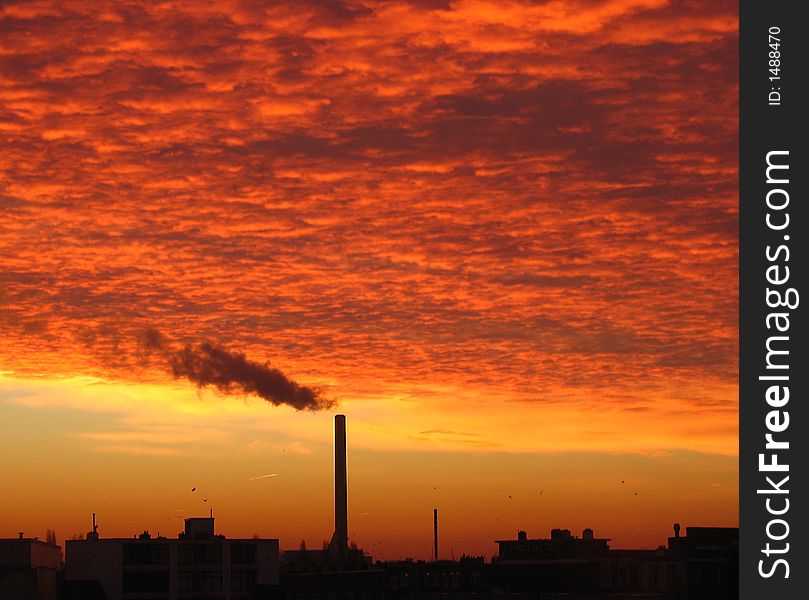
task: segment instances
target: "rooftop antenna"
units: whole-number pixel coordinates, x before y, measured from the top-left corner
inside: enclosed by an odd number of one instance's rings
[[[87,533],[87,539],[95,540],[99,538],[97,531],[96,513],[92,513],[92,531]]]

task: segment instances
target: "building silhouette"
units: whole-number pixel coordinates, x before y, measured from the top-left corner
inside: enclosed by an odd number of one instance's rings
[[[78,588],[87,589],[96,581],[106,600],[239,600],[257,597],[263,589],[264,597],[276,597],[279,580],[279,547],[277,539],[230,539],[214,532],[214,518],[190,518],[185,520],[185,530],[177,538],[153,537],[147,532],[131,538],[101,538],[95,527],[84,540],[68,540],[66,544],[64,595],[76,595]]]
[[[0,600],[55,600],[57,591],[57,572],[62,563],[61,546],[33,538],[27,538],[21,532],[17,539],[0,539]]]
[[[519,531],[516,540],[496,540],[499,547],[498,561],[536,560],[547,558],[553,559],[570,558],[583,558],[603,556],[609,552],[609,538],[595,538],[592,529],[585,529],[580,538],[572,535],[569,529],[551,529],[551,538],[543,539],[528,539],[526,531]]]
[[[738,598],[738,528],[688,527],[684,537],[679,536],[679,527],[675,527],[675,536],[669,539],[668,545],[652,550],[614,550],[609,547],[609,539],[597,537],[587,528],[579,538],[566,529],[554,529],[548,538],[530,539],[524,530],[519,532],[516,539],[498,541],[499,553],[489,564],[481,557],[463,557],[457,561],[390,561],[348,568],[331,568],[324,564],[310,561],[308,571],[282,562],[281,584],[287,600],[356,600],[361,599],[440,600],[729,600]]]
[[[668,539],[668,548],[671,555],[683,562],[686,570],[685,583],[689,599],[700,600],[709,600],[715,598],[738,598],[739,560],[739,528],[699,527],[686,527],[686,536],[680,537],[680,524],[674,524],[675,536]]]
[[[497,560],[493,562],[489,580],[491,591],[496,594],[523,595],[534,598],[550,598],[560,594],[573,594],[575,599],[608,598],[618,600],[628,599],[687,600],[728,600],[738,598],[738,528],[688,527],[686,537],[680,537],[680,525],[674,524],[675,536],[668,539],[668,546],[661,546],[655,550],[614,550],[609,548],[609,539],[596,538],[591,529],[585,529],[580,537],[573,536],[568,530],[554,529],[547,539],[530,539],[521,530],[516,540],[499,540],[500,551]]]

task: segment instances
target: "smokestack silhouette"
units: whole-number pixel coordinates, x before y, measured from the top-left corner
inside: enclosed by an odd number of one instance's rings
[[[184,378],[195,383],[200,387],[214,386],[221,392],[227,394],[242,392],[256,395],[275,405],[286,404],[298,410],[319,410],[332,406],[333,401],[325,397],[319,389],[301,385],[285,376],[281,371],[268,365],[249,360],[243,353],[230,351],[221,346],[207,342],[196,345],[187,344],[181,349],[173,348],[157,330],[147,330],[141,339],[141,346],[149,352],[159,352],[166,360],[175,379]]]
[[[434,556],[433,554],[434,561],[438,561],[438,509],[434,507]]]
[[[346,433],[346,415],[339,414],[334,417],[334,425],[335,495],[335,528],[333,542],[338,552],[342,554],[348,547],[347,489]]]

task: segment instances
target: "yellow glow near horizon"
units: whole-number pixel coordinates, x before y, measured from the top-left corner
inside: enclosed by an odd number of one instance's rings
[[[5,414],[3,436],[21,452],[6,464],[7,475],[31,501],[21,504],[8,496],[1,504],[9,532],[48,526],[66,536],[82,532],[89,512],[104,514],[104,535],[127,536],[146,528],[172,535],[181,529],[182,518],[214,509],[219,528],[232,537],[259,534],[277,537],[289,548],[302,539],[317,547],[332,529],[331,413],[301,413],[179,385],[113,383],[90,377],[20,380],[4,375],[0,377],[0,414]],[[448,548],[490,555],[494,537],[510,537],[517,528],[530,528],[540,536],[556,525],[575,528],[594,527],[615,539],[614,545],[651,547],[664,542],[671,521],[733,525],[736,517],[725,506],[736,494],[735,458],[659,446],[630,451],[608,444],[610,436],[592,436],[595,442],[565,444],[516,433],[537,431],[542,406],[534,418],[510,419],[474,410],[461,422],[468,432],[423,428],[439,417],[435,406],[426,411],[415,402],[363,402],[340,406],[349,417],[350,511],[352,537],[378,556],[429,556],[429,514],[433,505],[441,506],[443,535]],[[23,418],[43,425],[42,436],[13,428]],[[30,452],[35,452],[37,468],[32,472]],[[508,440],[509,444],[486,444],[486,440]],[[515,436],[506,436],[504,427],[514,427]],[[564,430],[573,431],[573,423],[567,418]]]

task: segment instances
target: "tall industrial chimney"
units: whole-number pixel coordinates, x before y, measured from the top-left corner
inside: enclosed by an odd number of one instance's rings
[[[335,529],[333,541],[340,553],[347,549],[348,545],[347,491],[346,431],[346,415],[339,414],[334,417],[335,446],[334,450],[335,462]]]

